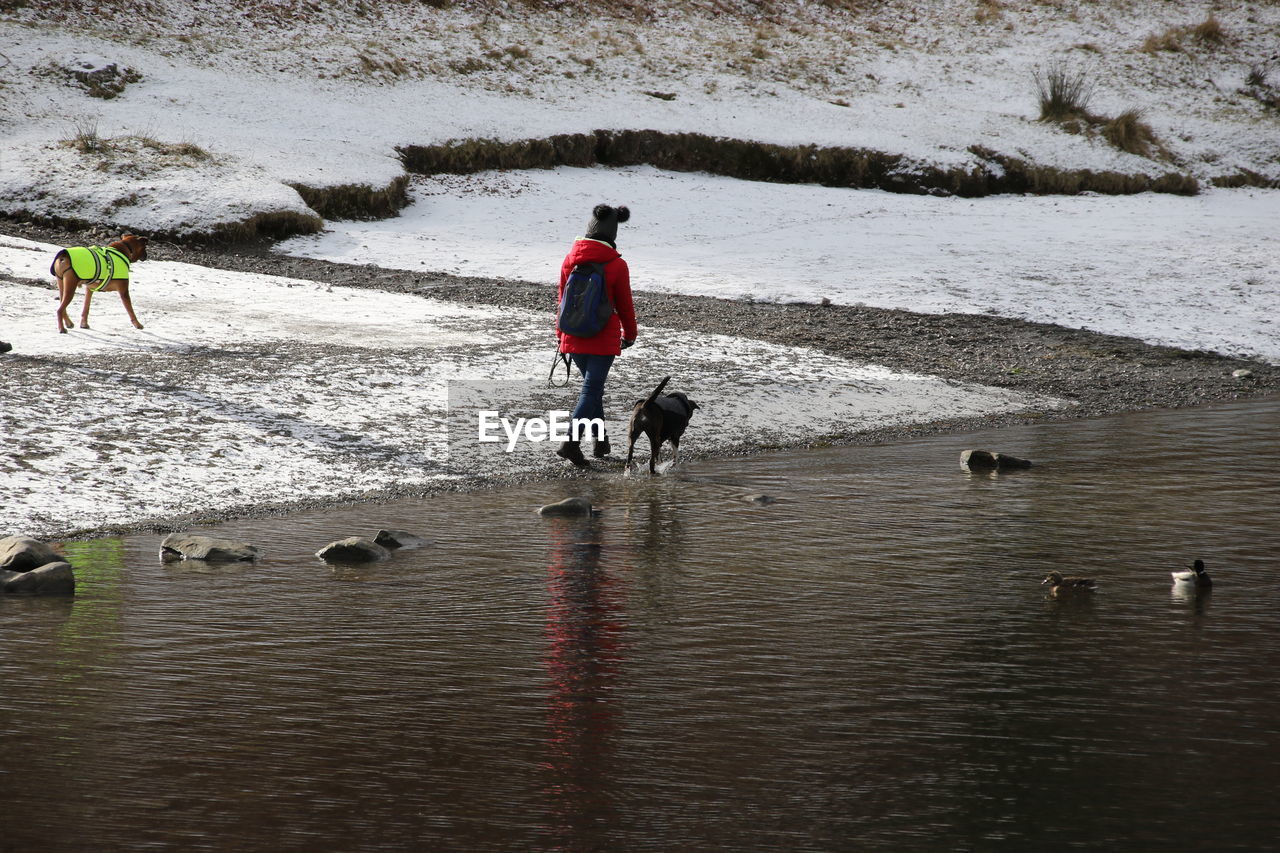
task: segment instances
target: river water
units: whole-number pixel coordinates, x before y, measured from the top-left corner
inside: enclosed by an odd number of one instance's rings
[[[857,447],[694,462],[668,477],[557,482],[230,524],[212,532],[244,538],[265,549],[258,565],[226,567],[160,563],[158,534],[66,544],[81,584],[76,598],[0,600],[7,650],[0,665],[0,848],[5,851],[168,850],[824,850],[1265,849],[1280,840],[1280,583],[1280,397],[1260,401]],[[386,526],[417,532],[435,543],[369,567],[328,567],[313,556],[323,543]],[[1034,460],[1033,469],[991,477],[966,473],[957,463],[965,447],[997,449]],[[1053,600],[1038,582],[1051,568],[1097,577],[1095,595]],[[581,492],[603,509],[594,520],[539,518],[536,506]],[[1200,596],[1173,587],[1168,573],[1198,557],[1206,560],[1216,587]]]

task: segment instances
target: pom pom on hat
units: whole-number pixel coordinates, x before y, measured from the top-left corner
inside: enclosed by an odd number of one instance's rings
[[[592,216],[587,228],[586,237],[593,239],[602,240],[612,244],[616,244],[617,230],[617,224],[629,221],[631,211],[625,206],[614,207],[604,204],[600,204],[593,207]]]

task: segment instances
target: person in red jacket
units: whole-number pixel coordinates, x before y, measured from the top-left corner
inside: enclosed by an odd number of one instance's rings
[[[603,399],[605,382],[615,357],[635,341],[638,332],[631,292],[628,265],[616,250],[617,224],[628,221],[630,213],[626,206],[596,205],[584,238],[576,240],[562,263],[557,298],[559,306],[569,274],[578,263],[589,262],[603,264],[606,290],[614,310],[602,331],[591,337],[580,337],[557,330],[560,352],[568,354],[583,376],[580,396],[572,415],[573,419],[604,418]],[[580,436],[562,442],[556,454],[576,465],[584,468],[587,464],[579,445]],[[593,454],[597,459],[610,453],[609,439],[605,436],[594,443]]]

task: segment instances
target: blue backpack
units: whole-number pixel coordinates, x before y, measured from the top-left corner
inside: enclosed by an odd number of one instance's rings
[[[576,264],[565,282],[557,318],[557,326],[560,331],[574,336],[589,338],[601,332],[615,311],[608,297],[605,279],[605,269],[603,264],[590,262]]]

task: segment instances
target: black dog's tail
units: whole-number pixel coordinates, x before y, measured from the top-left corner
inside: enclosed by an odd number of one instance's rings
[[[660,394],[667,384],[671,377],[669,376],[664,377],[645,402],[646,405],[654,402],[659,394]]]

